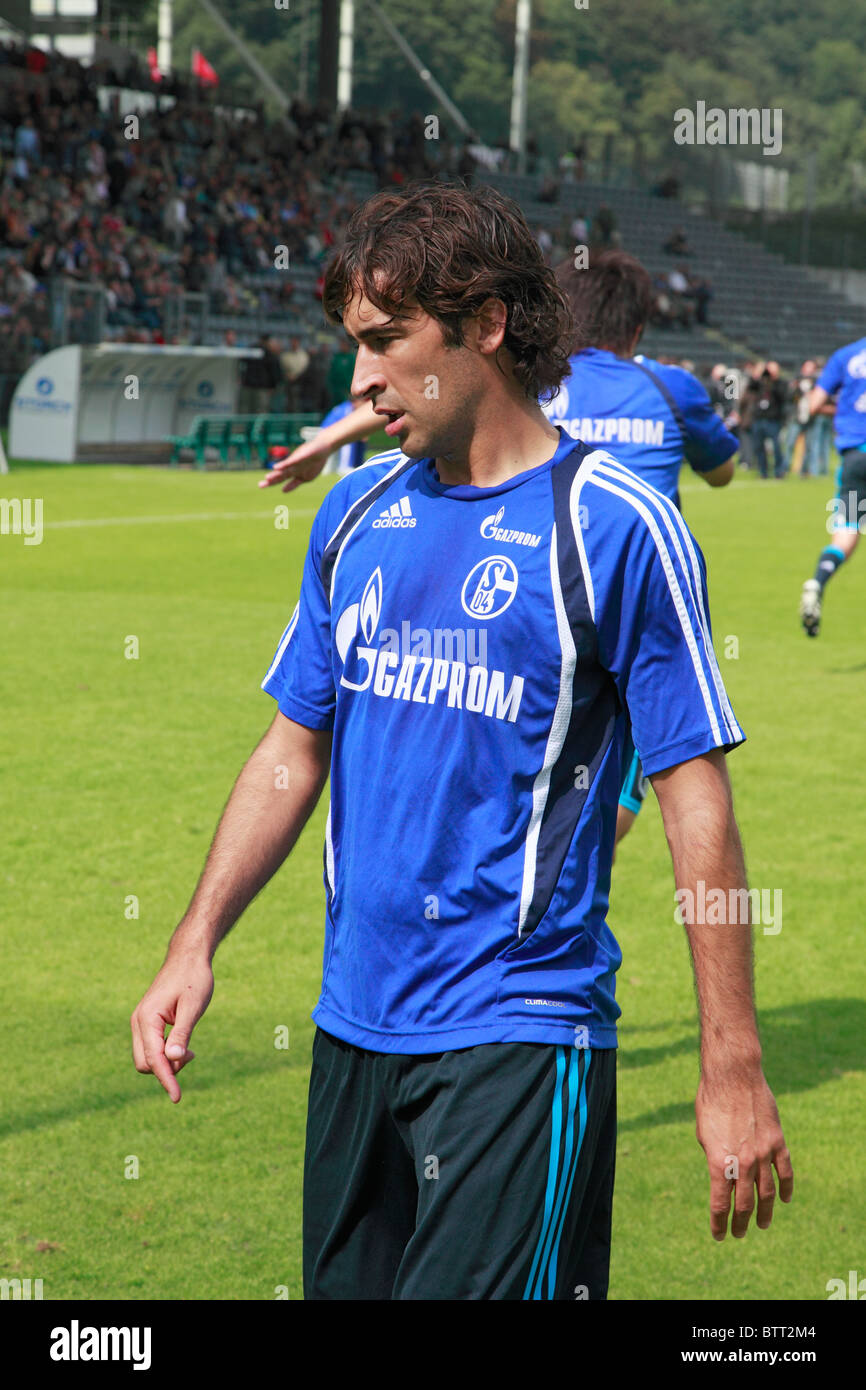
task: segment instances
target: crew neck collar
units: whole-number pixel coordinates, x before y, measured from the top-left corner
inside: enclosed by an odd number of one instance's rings
[[[480,487],[466,484],[450,485],[443,484],[439,478],[432,458],[421,459],[419,463],[424,481],[432,492],[457,500],[480,500],[508,491],[529,481],[549,470],[570,454],[580,443],[561,428],[557,426],[560,437],[559,443],[550,459],[530,469],[524,470],[501,483],[488,487]]]

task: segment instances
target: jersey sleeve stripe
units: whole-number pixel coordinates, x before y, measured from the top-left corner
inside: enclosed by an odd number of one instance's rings
[[[709,688],[694,629],[670,553],[655,518],[646,505],[633,493],[600,475],[597,464],[593,469],[592,480],[596,486],[629,502],[643,519],[655,543],[668,584],[686,644],[691,658],[694,671],[714,740],[719,747],[730,741],[722,735],[713,699]]]
[[[618,478],[648,499],[661,516],[675,549],[686,580],[691,569],[692,582],[689,586],[693,601],[700,617],[710,672],[723,719],[731,741],[740,741],[744,735],[736,720],[718,667],[703,600],[703,588],[697,554],[681,514],[673,501],[649,487],[643,480],[612,460],[606,459],[599,464],[606,476]],[[688,567],[681,547],[685,547],[689,557]]]
[[[298,621],[300,606],[300,599],[295,607],[291,618],[282,636],[273,662],[259,688],[265,689],[269,681],[277,669],[284,653],[290,641]]]
[[[703,589],[695,547],[681,514],[671,501],[670,506],[670,520],[679,533],[690,558],[697,601],[706,640],[707,655],[711,668],[718,697],[723,709],[726,724],[732,739],[738,741],[744,737],[743,732],[737,721],[722,678],[710,632],[708,620],[703,601]]]

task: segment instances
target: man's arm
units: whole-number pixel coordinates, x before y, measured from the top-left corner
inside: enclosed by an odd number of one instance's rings
[[[305,482],[313,480],[323,469],[329,456],[345,445],[365,439],[383,424],[382,418],[375,415],[372,402],[367,401],[342,419],[323,429],[312,439],[299,446],[285,459],[278,462],[257,485],[263,489],[285,482],[282,491],[290,492]]]
[[[835,415],[835,404],[831,401],[829,393],[821,386],[816,385],[809,392],[808,403],[810,418],[819,414]]]
[[[710,1175],[711,1233],[719,1241],[726,1233],[732,1187],[736,1195],[730,1233],[737,1238],[745,1235],[758,1191],[757,1226],[764,1229],[771,1223],[775,1193],[773,1166],[778,1174],[780,1199],[790,1202],[793,1188],[793,1173],[774,1098],[763,1075],[753,993],[751,924],[748,911],[726,914],[727,925],[710,925],[695,921],[694,906],[716,888],[723,890],[725,904],[749,902],[746,895],[731,896],[731,890],[746,889],[744,857],[735,818],[724,754],[718,749],[650,777],[659,802],[672,858],[679,902],[693,905],[683,913],[692,956],[700,1019],[700,1079],[696,1102],[697,1137],[706,1154]],[[731,923],[732,914],[747,919]]]
[[[714,468],[700,474],[703,480],[712,487],[720,487],[725,486],[734,478],[735,470],[733,456],[723,463]]]
[[[208,1005],[213,991],[212,957],[222,939],[289,854],[320,797],[329,771],[331,732],[307,729],[279,713],[240,773],[217,828],[201,878],[189,906],[172,937],[163,966],[131,1017],[134,1062],[138,1072],[155,1074],[174,1103],[182,1096],[175,1074],[195,1055],[188,1048],[191,1032]],[[167,1043],[164,1038],[166,1025],[173,1025]]]
[[[685,457],[693,469],[710,487],[723,487],[731,481],[735,473],[734,457],[738,449],[738,441],[715,410],[708,391],[692,374],[682,369],[670,369],[668,381],[677,401],[685,429],[684,442]]]

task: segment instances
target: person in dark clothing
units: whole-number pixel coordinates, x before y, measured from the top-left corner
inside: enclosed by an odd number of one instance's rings
[[[266,335],[262,335],[257,345],[262,351],[262,357],[244,359],[242,365],[240,404],[240,414],[265,414],[269,412],[274,391],[282,381],[282,371],[280,361],[271,339]]]
[[[686,293],[688,297],[694,300],[695,306],[695,317],[697,322],[703,325],[708,325],[707,308],[709,303],[713,297],[712,283],[704,277],[688,274],[689,287]]]
[[[593,224],[593,231],[597,238],[599,244],[604,247],[611,247],[615,242],[617,223],[616,215],[607,203],[602,202],[598,207]]]
[[[767,447],[768,441],[772,447],[774,458],[774,477],[778,479],[785,477],[785,463],[780,444],[780,433],[786,399],[786,389],[778,375],[778,367],[774,373],[768,363],[758,379],[747,388],[746,394],[751,397],[752,415],[752,437],[756,452],[761,478],[769,477]]]
[[[680,257],[692,255],[692,250],[688,243],[687,237],[682,227],[676,227],[663,246],[663,250],[669,254]]]

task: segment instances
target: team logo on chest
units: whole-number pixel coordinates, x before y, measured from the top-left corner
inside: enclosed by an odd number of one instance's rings
[[[474,617],[491,618],[498,616],[508,608],[516,595],[518,584],[518,575],[515,565],[508,557],[494,556],[475,564],[464,582],[461,594],[461,603],[465,612]]]
[[[334,643],[343,668],[338,684],[361,695],[365,692],[388,699],[466,711],[502,721],[516,722],[522,699],[525,678],[482,664],[413,652],[401,653],[384,644],[385,632],[379,633],[379,645],[375,645],[383,606],[383,577],[378,566],[368,578],[359,601],[342,609],[334,630]],[[518,581],[514,571],[512,592],[507,591],[504,604],[500,578],[492,575],[484,589],[481,576],[473,592],[486,593],[501,611],[511,600]],[[455,632],[449,628],[446,635],[453,638]]]
[[[480,526],[480,534],[486,539],[493,539],[499,542],[510,542],[531,547],[537,547],[541,539],[540,535],[525,531],[501,526],[505,512],[505,507],[501,506],[495,514],[484,518]]]

